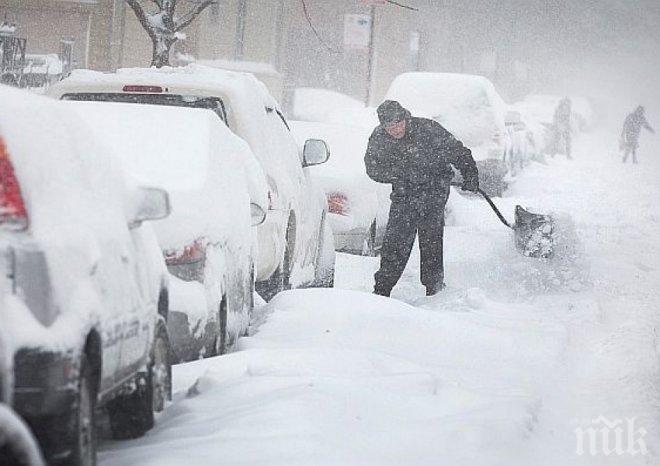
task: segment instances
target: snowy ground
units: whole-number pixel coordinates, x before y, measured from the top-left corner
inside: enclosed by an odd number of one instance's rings
[[[522,258],[513,250],[511,237],[481,201],[452,195],[452,214],[445,238],[448,291],[437,297],[425,298],[418,282],[418,256],[414,257],[391,300],[368,294],[378,259],[339,255],[336,290],[288,291],[258,310],[252,336],[239,341],[239,352],[175,367],[175,395],[173,403],[159,418],[156,428],[141,439],[129,442],[104,442],[101,465],[147,464],[160,465],[196,464],[489,465],[651,465],[660,464],[660,372],[656,331],[660,298],[660,247],[656,240],[660,232],[660,145],[643,145],[641,166],[622,165],[611,148],[617,142],[601,133],[586,136],[577,144],[575,161],[557,159],[528,169],[500,202],[511,216],[517,201],[541,211],[570,214],[579,246],[563,248],[553,264]],[[611,422],[635,418],[636,431],[622,431],[622,454],[605,455],[601,441],[594,456],[577,454],[576,428],[588,428],[601,415]],[[573,233],[570,223],[562,221],[568,241]],[[645,445],[647,454],[629,454]]]

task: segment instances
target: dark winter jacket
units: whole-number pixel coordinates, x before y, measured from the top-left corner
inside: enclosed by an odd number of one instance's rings
[[[622,134],[628,142],[635,142],[638,140],[642,127],[652,132],[654,131],[646,119],[643,113],[633,112],[627,116],[624,122]]]
[[[478,172],[470,151],[448,131],[437,122],[426,118],[408,117],[407,122],[406,133],[404,137],[398,140],[390,136],[381,125],[376,128],[370,137],[365,157],[366,172],[370,178],[377,182],[392,184],[392,199],[411,197],[417,197],[442,191],[447,188],[454,174],[451,165],[459,170],[465,181],[478,183]]]

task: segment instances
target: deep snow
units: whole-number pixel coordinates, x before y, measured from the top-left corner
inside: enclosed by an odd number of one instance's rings
[[[660,270],[659,221],[660,143],[642,139],[641,166],[622,165],[615,154],[616,132],[587,135],[576,144],[574,161],[559,159],[531,166],[514,182],[507,197],[499,202],[511,216],[516,201],[541,212],[560,212],[566,239],[579,238],[575,247],[561,249],[558,263],[547,264],[517,255],[510,233],[501,226],[479,199],[465,199],[454,192],[445,240],[448,290],[436,298],[421,297],[416,252],[391,300],[368,294],[378,259],[338,255],[336,290],[299,290],[282,294],[255,313],[252,336],[239,340],[239,352],[175,367],[175,399],[146,438],[123,443],[105,443],[100,458],[103,465],[143,464],[164,465],[187,464],[361,464],[533,465],[658,465],[660,380],[657,339]],[[646,429],[647,455],[577,455],[575,430],[601,415],[610,420],[636,418],[636,427]]]

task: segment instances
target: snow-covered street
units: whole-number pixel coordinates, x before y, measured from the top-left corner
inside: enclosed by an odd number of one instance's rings
[[[241,339],[234,353],[174,367],[174,400],[143,439],[121,442],[104,441],[99,457],[101,465],[261,464],[430,465],[652,465],[660,463],[660,370],[656,330],[660,300],[660,247],[656,241],[660,230],[659,144],[643,146],[640,165],[622,165],[615,152],[616,132],[595,131],[576,141],[575,160],[550,159],[547,165],[534,164],[513,181],[506,197],[496,201],[510,217],[517,202],[537,211],[553,213],[562,225],[564,247],[550,264],[522,257],[515,251],[511,234],[500,224],[482,200],[453,193],[445,236],[447,291],[427,299],[419,282],[419,259],[416,251],[391,299],[370,295],[379,258],[338,255],[336,289],[289,290],[254,311],[251,336]],[[593,456],[582,433],[593,427],[600,429],[604,423],[620,422],[622,454],[604,455],[601,443]]]

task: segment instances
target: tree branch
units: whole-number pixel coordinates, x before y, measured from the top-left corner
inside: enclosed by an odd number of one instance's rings
[[[189,12],[182,16],[179,20],[175,22],[174,32],[178,32],[186,27],[200,14],[209,6],[217,2],[214,0],[204,0],[191,9]]]
[[[129,6],[134,12],[140,23],[152,39],[156,38],[155,37],[155,33],[152,25],[151,25],[143,8],[137,0],[126,0],[126,2]]]
[[[407,9],[414,11],[419,11],[419,9],[417,8],[402,4],[394,0],[384,0],[388,3],[392,5],[398,6],[402,8]]]

